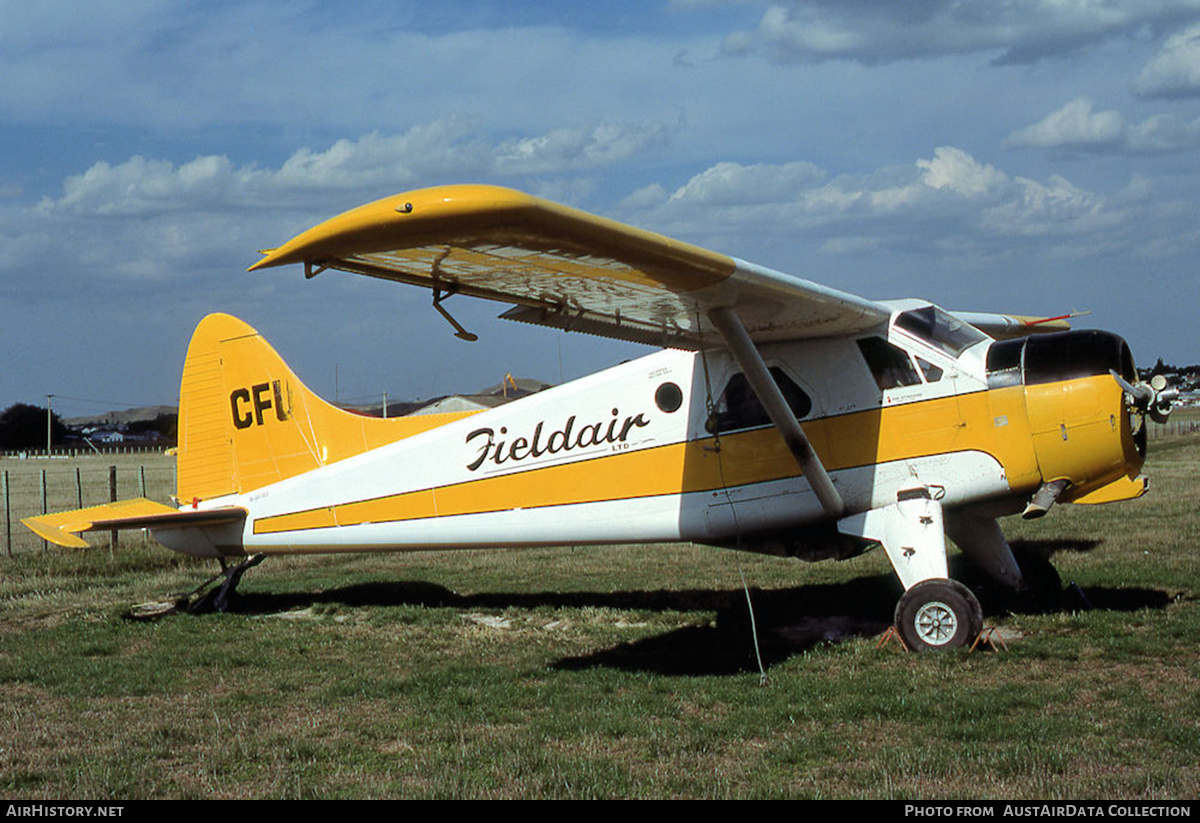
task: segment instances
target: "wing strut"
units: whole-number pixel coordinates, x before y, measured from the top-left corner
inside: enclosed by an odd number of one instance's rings
[[[721,335],[727,347],[741,368],[753,390],[799,465],[828,515],[840,519],[845,513],[845,504],[808,439],[788,406],[782,393],[771,376],[765,363],[737,314],[729,307],[710,310],[708,317]]]

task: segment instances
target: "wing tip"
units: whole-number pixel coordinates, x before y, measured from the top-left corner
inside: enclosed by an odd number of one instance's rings
[[[69,525],[73,528],[74,524],[55,525],[44,521],[45,516],[23,518],[20,522],[44,540],[66,548],[89,548],[89,544],[71,531],[67,531]]]
[[[278,247],[263,249],[257,251],[263,258],[248,267],[247,271],[253,271],[270,266],[272,258],[278,251]]]

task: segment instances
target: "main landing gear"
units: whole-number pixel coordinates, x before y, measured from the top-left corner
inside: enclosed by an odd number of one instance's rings
[[[914,483],[898,490],[895,503],[846,517],[837,523],[843,534],[882,545],[905,591],[895,609],[894,628],[905,646],[912,650],[950,649],[970,645],[983,629],[982,609],[973,592],[948,576],[943,509],[939,499],[945,487]],[[1014,563],[1011,578],[1014,584],[1021,579]],[[998,541],[1008,551],[1001,535]]]

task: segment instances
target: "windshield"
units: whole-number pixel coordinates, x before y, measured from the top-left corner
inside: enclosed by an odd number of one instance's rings
[[[968,348],[987,338],[983,333],[935,306],[929,306],[905,312],[898,316],[895,325],[942,350],[954,358]]]

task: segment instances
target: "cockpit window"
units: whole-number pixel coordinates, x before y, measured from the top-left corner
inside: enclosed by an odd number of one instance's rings
[[[870,337],[856,341],[880,390],[884,390],[904,386],[920,384],[921,380],[908,354],[898,347],[879,337]]]
[[[923,308],[907,311],[898,316],[895,325],[935,346],[951,356],[956,357],[972,345],[987,339],[983,333],[935,306],[928,306]]]

